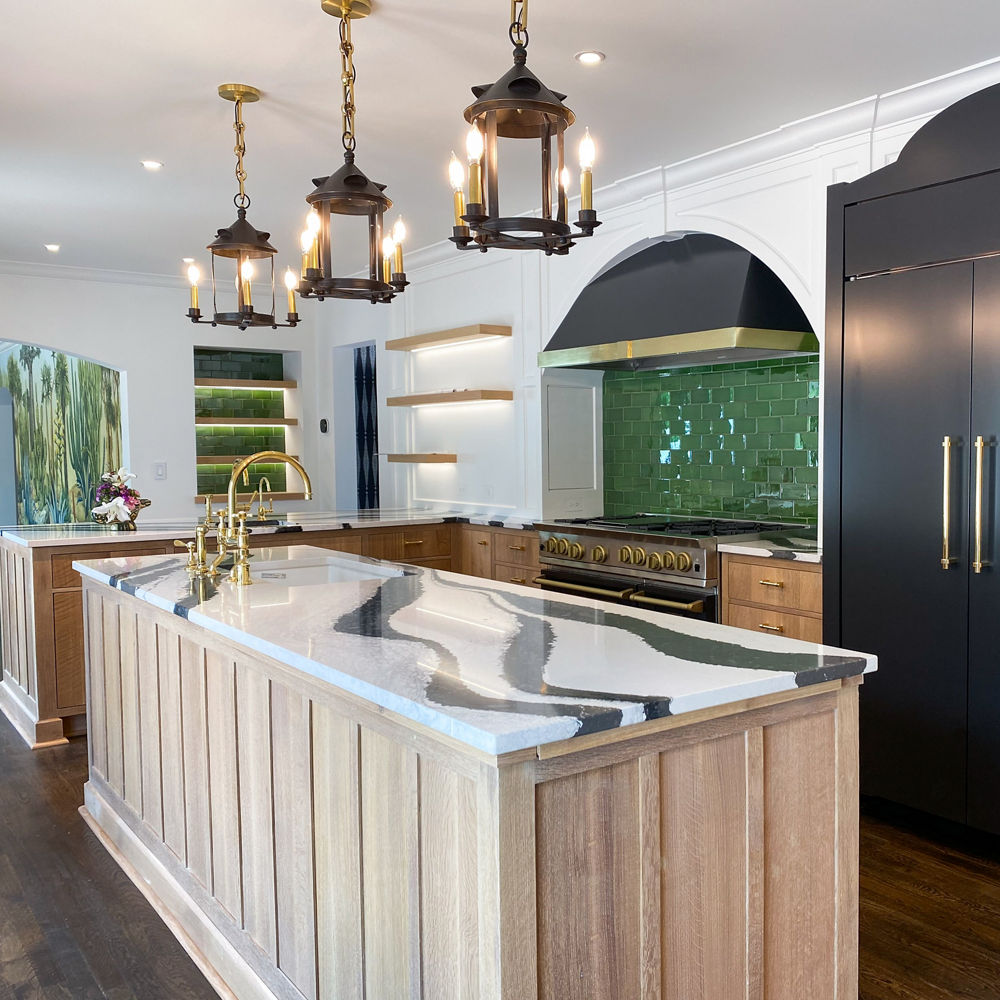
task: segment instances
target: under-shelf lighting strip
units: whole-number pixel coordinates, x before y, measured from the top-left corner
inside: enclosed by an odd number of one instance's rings
[[[421,353],[431,351],[444,350],[459,346],[474,344],[480,344],[510,339],[509,337],[498,335],[493,336],[479,337],[479,336],[447,343],[435,344],[422,347],[412,348],[410,353]]]

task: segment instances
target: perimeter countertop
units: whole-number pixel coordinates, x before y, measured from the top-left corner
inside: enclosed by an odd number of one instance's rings
[[[530,530],[534,520],[494,514],[469,514],[446,510],[416,509],[383,509],[370,511],[305,511],[279,514],[276,518],[279,524],[257,524],[250,518],[247,523],[254,535],[277,535],[290,532],[326,531],[398,527],[412,525],[459,522]],[[17,544],[29,547],[88,545],[109,540],[132,543],[147,541],[167,541],[180,537],[193,537],[198,521],[156,522],[139,518],[135,531],[124,531],[94,523],[10,526],[0,529],[0,534]]]
[[[253,566],[254,584],[247,588],[189,580],[182,556],[127,557],[73,564],[79,572],[203,628],[291,666],[488,753],[498,754],[854,675],[876,669],[873,656],[580,598],[533,591],[522,587],[304,546],[259,550]],[[337,581],[291,585],[297,572]]]
[[[719,542],[717,548],[718,552],[813,563],[822,563],[822,550],[816,538],[787,536],[777,538],[749,540],[742,542]]]

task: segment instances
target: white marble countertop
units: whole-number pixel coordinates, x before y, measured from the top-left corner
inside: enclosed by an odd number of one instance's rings
[[[492,514],[470,514],[447,510],[417,509],[385,509],[373,511],[299,511],[274,515],[279,524],[259,524],[250,519],[246,522],[254,535],[278,535],[289,532],[348,530],[364,528],[382,528],[461,521],[478,524],[519,528],[531,528],[533,521],[520,518],[509,518]],[[181,537],[193,537],[198,521],[158,522],[140,517],[135,531],[123,531],[94,523],[10,526],[0,529],[0,534],[18,544],[30,547],[85,545],[111,540],[131,544],[153,541],[165,541]]]
[[[717,550],[722,553],[726,552],[759,557],[780,559],[818,564],[822,562],[822,550],[815,538],[789,536],[788,537],[750,540],[742,542],[728,542],[720,541],[717,546]]]
[[[287,664],[490,754],[498,754],[812,684],[875,670],[874,656],[611,604],[305,546],[259,550],[253,565],[254,585],[244,588],[189,580],[183,555],[132,557],[73,563],[78,572]],[[292,585],[296,572],[339,581]]]

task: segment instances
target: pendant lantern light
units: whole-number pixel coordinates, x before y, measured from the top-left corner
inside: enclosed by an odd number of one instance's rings
[[[295,275],[289,271],[285,276],[288,299],[287,322],[278,323],[275,316],[274,257],[278,251],[269,243],[270,233],[256,230],[246,217],[251,200],[245,191],[246,173],[244,166],[245,144],[242,105],[260,100],[260,90],[245,84],[223,84],[217,89],[221,98],[234,103],[236,143],[234,150],[237,160],[236,173],[238,192],[233,199],[238,213],[236,221],[228,227],[219,229],[215,240],[207,246],[211,256],[211,280],[213,307],[211,319],[202,316],[199,306],[198,287],[201,275],[196,264],[190,264],[187,275],[191,285],[190,306],[187,313],[192,322],[236,327],[242,330],[252,327],[295,327],[299,320],[295,305]],[[236,307],[234,311],[219,311],[216,266],[216,260],[234,261],[233,291]],[[269,270],[270,312],[259,312],[253,301],[253,287],[256,277],[257,261]]]
[[[302,240],[301,294],[305,297],[369,300],[373,304],[391,302],[408,284],[403,268],[402,245],[406,230],[400,219],[389,234],[384,231],[384,214],[393,204],[384,193],[386,185],[370,180],[355,163],[355,94],[356,72],[353,61],[354,48],[351,36],[351,20],[367,17],[371,12],[370,0],[322,0],[322,10],[340,20],[340,43],[343,95],[342,110],[344,165],[328,176],[313,179],[315,189],[305,198],[311,208]],[[338,216],[360,216],[368,219],[367,277],[336,277],[333,273],[332,257],[334,248],[333,221]],[[357,271],[365,268],[360,259]]]
[[[566,255],[576,239],[591,236],[600,223],[593,208],[592,170],[596,151],[588,129],[580,145],[581,207],[574,232],[568,220],[569,171],[565,164],[565,134],[576,118],[563,101],[567,95],[549,90],[526,65],[528,41],[527,18],[528,0],[512,0],[509,36],[514,47],[514,67],[496,82],[471,88],[476,101],[463,112],[470,127],[467,138],[469,196],[467,202],[464,195],[465,169],[453,152],[448,174],[455,197],[455,224],[451,240],[461,249],[477,249],[484,252],[493,247],[542,250],[547,255]],[[499,207],[499,179],[498,138],[541,140],[541,216],[501,217]]]

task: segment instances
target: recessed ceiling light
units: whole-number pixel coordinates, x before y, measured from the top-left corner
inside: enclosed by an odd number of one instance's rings
[[[161,161],[151,160],[142,160],[141,164],[146,170],[154,172],[159,170],[163,167],[163,163]]]
[[[575,59],[583,65],[588,66],[593,66],[598,65],[604,61],[606,57],[604,53],[597,50],[585,50],[575,54]]]
[[[44,246],[47,251],[51,253],[55,253],[59,252],[60,248],[60,244],[45,244]]]

